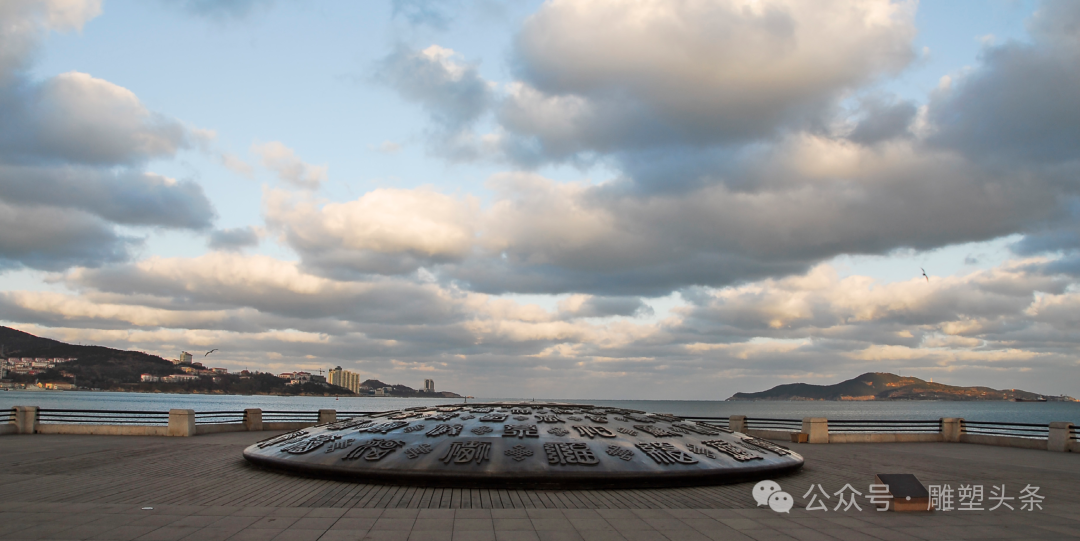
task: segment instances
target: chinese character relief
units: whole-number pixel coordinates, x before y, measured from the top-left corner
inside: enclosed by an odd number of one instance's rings
[[[504,455],[508,456],[519,462],[524,460],[526,458],[534,455],[533,451],[522,445],[517,445],[504,451]]]
[[[755,455],[731,443],[721,440],[712,440],[701,442],[705,445],[713,448],[723,453],[740,462],[744,462],[752,460],[763,460],[763,457]]]
[[[606,453],[611,456],[619,458],[625,461],[629,461],[633,459],[634,454],[633,450],[617,446],[618,445],[612,445],[607,448]]]
[[[636,447],[659,464],[667,465],[674,464],[679,464],[688,465],[697,464],[698,460],[688,453],[676,448],[670,443],[637,443]]]
[[[687,435],[691,432],[683,428],[672,425],[670,428],[671,431],[676,432],[680,434]]]
[[[546,415],[535,415],[538,423],[564,423],[564,421],[557,416],[552,414],[548,414]]]
[[[493,430],[490,426],[482,425],[471,429],[470,432],[477,435],[481,435],[493,432]]]
[[[632,414],[623,414],[627,419],[638,422],[643,423],[651,424],[656,422],[656,420],[646,415]]]
[[[458,436],[463,429],[463,425],[459,424],[455,424],[451,425],[447,424],[439,424],[425,434],[429,437],[436,437],[444,435],[448,435],[452,437]]]
[[[422,455],[430,453],[433,449],[430,445],[426,444],[419,444],[417,446],[405,449],[404,453],[409,459],[413,459],[417,458]]]
[[[504,425],[503,437],[511,437],[524,438],[526,437],[535,438],[539,437],[538,431],[536,425]]]
[[[479,420],[483,422],[502,422],[507,421],[508,415],[503,413],[489,413],[489,414],[482,416]]]
[[[621,433],[634,437],[638,436],[638,432],[633,430],[627,429],[622,427],[618,427],[616,430]]]
[[[570,432],[560,427],[556,426],[549,429],[547,432],[548,433],[558,437],[562,437],[567,435]]]
[[[644,425],[634,425],[635,430],[646,432],[658,438],[667,437],[681,437],[682,434],[670,431],[658,426]]]
[[[524,415],[517,415],[512,418],[520,422],[523,422],[529,420],[529,417]]]
[[[492,412],[492,408],[488,407],[482,407],[478,408],[474,408],[470,410],[473,413],[484,413],[482,414],[490,413]]]
[[[282,448],[281,451],[293,454],[304,454],[323,446],[325,443],[340,439],[340,435],[323,434],[308,439],[297,442]]]
[[[628,419],[627,419],[623,417],[618,416],[614,417],[615,420],[621,422],[628,422]]]
[[[367,461],[377,461],[394,452],[396,449],[405,445],[405,441],[377,439],[373,439],[361,443],[351,450],[342,460],[355,460],[361,458]]]
[[[598,464],[599,460],[585,443],[560,443],[551,442],[543,444],[544,450],[550,465],[584,465],[589,466]]]
[[[462,420],[470,420],[475,418],[475,416],[470,414],[471,415],[464,415],[459,418]]]
[[[409,421],[392,421],[392,422],[377,424],[362,428],[357,431],[360,432],[387,434],[389,432],[409,425]]]
[[[597,423],[605,424],[608,423],[608,418],[604,415],[591,414],[587,414],[584,416],[591,421]]]
[[[328,446],[324,453],[329,453],[350,447],[354,442],[356,440],[350,439],[340,440],[332,441],[329,447]]]
[[[569,416],[568,419],[572,421],[578,422],[583,420],[583,418],[576,416]]]
[[[475,441],[453,441],[447,451],[440,460],[447,464],[466,464],[472,462],[479,464],[490,459],[490,442]]]
[[[418,425],[414,425],[406,427],[403,431],[407,433],[415,432],[423,430],[426,426],[422,424],[416,424]]]
[[[517,415],[529,415],[532,411],[528,408],[512,408],[510,413]]]
[[[673,430],[677,430],[693,432],[701,435],[712,436],[716,436],[720,435],[721,431],[715,428],[705,425],[697,424],[693,425],[686,423],[672,423],[671,425]]]
[[[691,443],[686,446],[692,453],[705,456],[711,459],[716,459],[715,454],[708,448],[697,445]]]
[[[261,449],[285,443],[306,436],[309,431],[297,431],[270,438],[259,443],[258,446]]]
[[[450,412],[444,412],[446,413],[441,413],[427,417],[427,419],[431,420],[440,421],[448,421],[459,415],[458,413]]]
[[[406,411],[388,417],[392,420],[401,420],[418,417],[422,417],[422,413],[418,411]]]
[[[739,443],[751,449],[756,448],[765,450],[781,456],[791,455],[791,451],[785,448],[766,440],[748,436],[744,436]]]
[[[326,430],[337,431],[355,428],[359,428],[370,425],[373,421],[369,419],[350,418],[340,421],[339,421],[325,425]]]
[[[578,432],[580,436],[592,439],[598,436],[605,438],[613,438],[617,436],[604,427],[597,427],[577,425],[573,425],[572,428]]]

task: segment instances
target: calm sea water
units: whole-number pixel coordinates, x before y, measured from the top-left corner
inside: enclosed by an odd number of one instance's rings
[[[689,416],[724,417],[738,414],[755,417],[795,419],[814,416],[835,419],[937,419],[943,417],[959,417],[971,421],[1035,423],[1043,424],[1056,421],[1065,421],[1080,425],[1080,403],[1049,402],[1043,403],[922,401],[912,402],[735,402],[713,401],[577,400],[559,399],[552,402],[583,403]],[[426,405],[435,405],[462,402],[449,399],[391,398],[364,397],[358,398],[156,394],[99,392],[0,391],[0,410],[18,406],[35,406],[53,409],[82,409],[164,411],[173,408],[192,409],[196,411],[237,411],[246,408],[287,411],[312,411],[323,408],[335,409],[339,411],[381,411]],[[526,399],[502,398],[476,398],[469,402],[518,401]]]

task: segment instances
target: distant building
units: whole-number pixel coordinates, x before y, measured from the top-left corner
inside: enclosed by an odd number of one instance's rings
[[[218,374],[228,374],[228,370],[225,368],[210,368],[211,371]]]
[[[141,374],[141,382],[157,382],[161,381],[161,378],[147,373],[143,373],[145,374]]]
[[[434,393],[435,389],[434,380],[432,379],[424,379],[423,391],[429,393]]]
[[[44,386],[45,389],[54,390],[76,390],[76,385],[71,383],[46,383]]]
[[[182,352],[179,360],[180,364],[188,364],[192,363],[192,355],[185,351]]]
[[[200,376],[192,374],[175,374],[163,378],[163,381],[168,382],[179,382],[198,381],[200,378]]]
[[[355,393],[359,393],[361,381],[360,375],[348,370],[344,370],[339,366],[329,371],[329,384],[336,385],[348,389]]]
[[[375,390],[375,396],[386,396],[385,390],[384,388],[380,388]]]

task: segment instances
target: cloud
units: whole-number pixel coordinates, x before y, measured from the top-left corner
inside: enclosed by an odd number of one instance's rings
[[[448,13],[446,9],[451,2],[426,0],[391,0],[393,18],[402,17],[412,25],[426,25],[439,30],[445,30],[453,19],[453,15]]]
[[[641,316],[650,316],[654,314],[654,310],[639,298],[617,297],[601,297],[589,295],[573,295],[557,303],[559,312],[571,317],[597,317],[620,316],[634,317]]]
[[[393,89],[406,100],[419,104],[443,130],[453,133],[468,127],[487,111],[493,98],[489,85],[479,74],[477,66],[458,62],[454,51],[434,45],[419,51],[399,44],[387,57],[380,61],[373,74],[374,80]]]
[[[0,6],[0,22],[3,26],[3,32],[0,32],[0,87],[6,87],[17,81],[24,71],[29,65],[40,44],[51,31],[61,32],[80,31],[86,23],[101,13],[101,0],[5,0]]]
[[[161,0],[166,4],[176,6],[192,15],[218,20],[235,20],[244,19],[259,11],[264,11],[276,4],[276,0]]]
[[[321,183],[326,180],[328,167],[324,165],[315,166],[304,162],[298,157],[293,149],[286,147],[282,142],[272,141],[261,144],[257,143],[252,145],[251,151],[260,156],[262,165],[275,172],[280,179],[294,186],[310,190],[318,189]]]
[[[906,101],[889,101],[879,96],[875,96],[863,101],[861,109],[861,117],[853,130],[848,136],[850,140],[863,144],[870,145],[900,137],[911,136],[909,129],[917,114],[917,108],[914,103]]]
[[[769,137],[781,129],[804,127],[826,117],[842,95],[882,76],[898,73],[913,59],[914,4],[879,1],[819,3],[811,6],[798,2],[760,2],[748,5],[741,2],[645,1],[629,5],[615,0],[585,4],[567,1],[548,2],[526,20],[515,41],[514,59],[519,80],[499,110],[499,121],[509,132],[532,140],[537,152],[552,160],[564,160],[583,153],[646,149],[674,145],[734,144]]]
[[[244,248],[258,246],[260,239],[259,233],[254,227],[244,227],[214,230],[211,234],[208,241],[208,245],[212,250],[234,251],[238,251]]]
[[[77,265],[95,267],[108,263],[127,260],[132,250],[141,244],[139,239],[120,236],[106,222],[80,211],[30,205],[9,205],[0,199],[0,271],[29,267],[34,269],[54,271]]]
[[[221,162],[226,168],[243,176],[249,178],[253,178],[253,167],[248,163],[236,155],[229,153],[222,153],[219,157]]]
[[[378,152],[389,155],[395,154],[401,150],[401,145],[397,143],[388,140],[383,142],[373,149]]]

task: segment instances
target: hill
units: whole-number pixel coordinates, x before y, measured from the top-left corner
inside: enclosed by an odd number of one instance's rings
[[[799,383],[780,385],[765,391],[754,393],[737,393],[727,400],[732,401],[777,400],[851,400],[859,401],[880,400],[951,400],[964,401],[987,400],[1045,400],[1049,397],[1017,389],[999,390],[986,387],[960,387],[925,381],[915,377],[904,377],[889,373],[865,373],[855,378],[831,385],[818,385]]]
[[[390,385],[376,379],[368,379],[360,384],[361,395],[378,389],[384,389],[389,388],[392,390],[385,396],[404,397],[421,397],[462,398],[462,396],[455,393],[446,391],[434,392],[425,392],[400,384]]]

